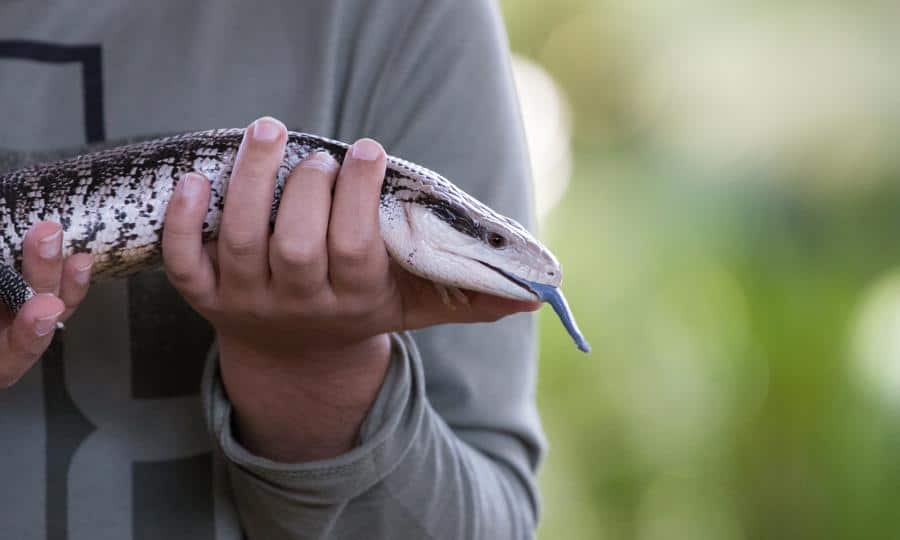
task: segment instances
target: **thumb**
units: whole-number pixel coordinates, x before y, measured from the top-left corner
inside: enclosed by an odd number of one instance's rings
[[[7,388],[16,382],[38,360],[52,340],[56,323],[65,310],[65,304],[53,294],[38,294],[25,303],[11,324],[0,332],[0,388]]]

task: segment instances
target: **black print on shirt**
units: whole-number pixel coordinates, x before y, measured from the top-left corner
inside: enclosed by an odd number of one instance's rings
[[[11,41],[0,41],[0,58],[26,60],[50,64],[71,63],[81,63],[83,92],[85,135],[87,144],[105,141],[105,134],[103,104],[103,88],[101,48],[97,45],[75,46],[67,46],[24,40],[13,40]]]
[[[78,452],[85,458],[85,442],[93,435],[106,435],[113,439],[131,414],[164,430],[173,419],[159,417],[157,410],[180,411],[184,403],[197,403],[195,414],[200,414],[198,396],[204,359],[213,339],[213,332],[209,324],[193,311],[168,282],[161,271],[140,273],[127,280],[129,346],[122,352],[128,356],[130,377],[113,380],[115,385],[123,385],[128,391],[112,393],[124,399],[113,425],[103,425],[108,418],[95,421],[88,404],[78,402],[78,392],[70,386],[73,373],[85,368],[65,363],[64,333],[58,333],[40,362],[46,430],[46,452],[45,521],[48,540],[67,540],[84,537],[84,529],[69,522],[81,500],[70,500],[70,494],[85,488],[80,482],[94,471],[76,470],[75,457]],[[213,539],[215,535],[213,492],[213,460],[207,448],[196,451],[173,447],[169,453],[164,448],[140,457],[123,452],[126,460],[122,467],[109,468],[130,477],[130,526],[127,532],[134,539],[165,538],[173,540]],[[81,87],[84,108],[84,143],[89,144],[105,141],[105,132],[102,51],[99,45],[61,45],[30,41],[0,41],[0,59],[22,60],[48,65],[48,70],[58,64],[80,64],[81,81],[73,81],[73,89]],[[103,502],[103,481],[89,495]],[[172,408],[154,406],[162,403],[173,404]],[[121,508],[114,499],[109,506]],[[96,464],[96,459],[83,460]]]

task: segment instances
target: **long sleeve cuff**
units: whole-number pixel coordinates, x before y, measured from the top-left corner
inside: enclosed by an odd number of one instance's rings
[[[286,497],[299,504],[334,504],[349,500],[364,492],[387,476],[405,456],[421,426],[425,412],[425,403],[419,370],[413,344],[408,334],[395,334],[391,336],[392,343],[391,360],[384,382],[374,403],[361,427],[358,446],[343,455],[331,459],[301,463],[281,463],[253,454],[234,437],[231,406],[220,378],[217,354],[213,355],[204,379],[204,402],[209,427],[218,448],[231,469],[231,480],[237,498],[264,496]]]

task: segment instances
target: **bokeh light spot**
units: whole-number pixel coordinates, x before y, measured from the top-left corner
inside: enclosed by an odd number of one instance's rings
[[[893,273],[872,287],[865,295],[857,318],[853,340],[856,371],[864,388],[873,390],[878,393],[878,397],[900,411],[900,273]]]
[[[540,65],[521,57],[513,57],[513,69],[531,161],[531,165],[535,186],[535,202],[539,218],[544,216],[560,201],[568,185],[572,169],[572,155],[570,147],[571,129],[569,106],[565,97],[550,75]]]

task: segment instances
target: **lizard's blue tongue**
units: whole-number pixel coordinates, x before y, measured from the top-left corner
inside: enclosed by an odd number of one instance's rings
[[[510,279],[532,291],[542,302],[546,302],[550,304],[560,319],[569,334],[573,339],[578,349],[586,353],[592,351],[590,346],[579,329],[565,298],[560,288],[549,285],[528,281],[508,273],[500,271]]]

